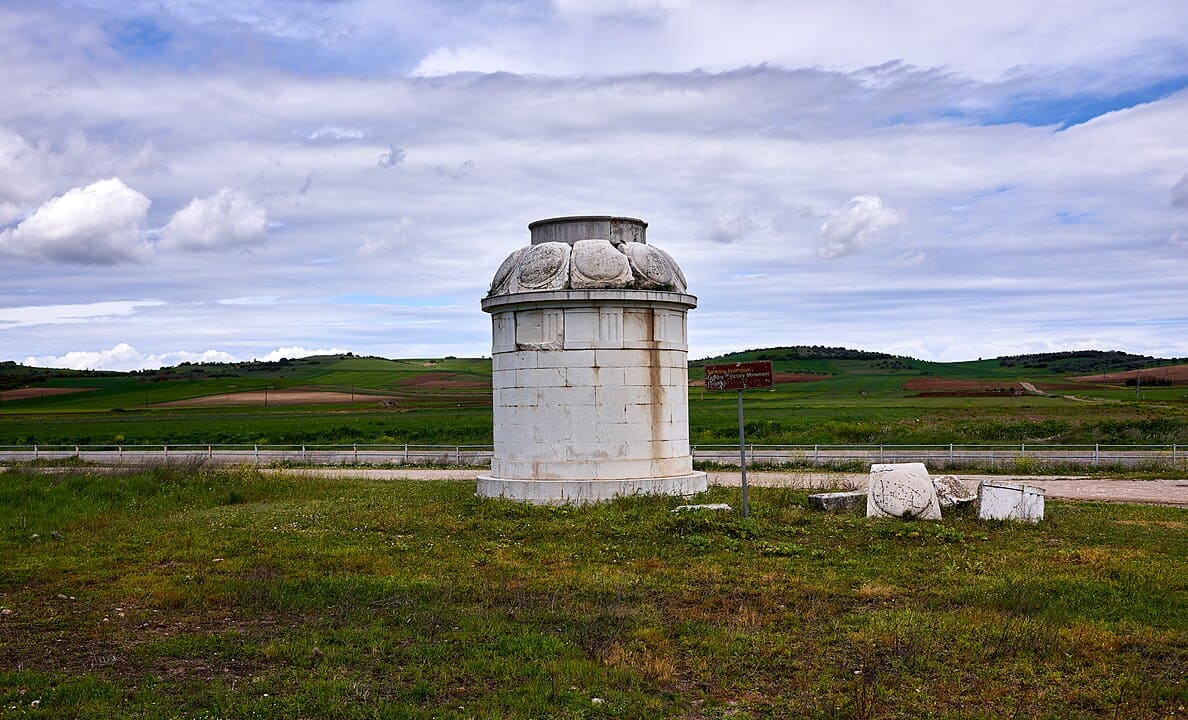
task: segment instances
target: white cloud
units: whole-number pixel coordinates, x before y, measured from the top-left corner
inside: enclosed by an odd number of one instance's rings
[[[53,325],[83,323],[88,323],[133,315],[140,308],[166,305],[162,300],[142,300],[97,302],[85,304],[33,306],[0,308],[0,329],[41,325]]]
[[[268,217],[265,209],[240,193],[228,188],[224,188],[209,197],[194,199],[185,207],[178,211],[159,232],[159,247],[193,252],[222,251],[233,249],[259,247],[264,243],[268,224]]]
[[[364,241],[356,251],[357,256],[368,258],[384,256],[400,251],[408,246],[415,222],[409,218],[401,216],[394,228],[385,229],[380,237],[363,236]]]
[[[56,368],[126,371],[152,369],[176,365],[182,362],[202,363],[209,362],[233,362],[234,358],[229,353],[213,350],[209,350],[199,353],[184,351],[167,352],[162,354],[147,354],[139,352],[132,346],[126,343],[120,343],[108,350],[94,351],[72,351],[60,356],[30,356],[23,361],[25,365]]]
[[[340,348],[331,348],[309,349],[297,346],[288,346],[279,348],[255,359],[264,362],[274,362],[283,359],[294,359],[318,355],[330,355],[343,354],[350,351]]]
[[[363,130],[356,128],[329,126],[324,126],[312,132],[307,138],[313,141],[344,141],[359,140],[365,138],[368,134]]]
[[[884,206],[880,196],[856,196],[849,201],[842,210],[832,214],[822,225],[819,232],[820,240],[817,250],[818,256],[825,259],[833,259],[853,254],[865,248],[868,242],[882,231],[899,224],[900,216],[893,210]]]
[[[149,251],[143,237],[143,227],[151,201],[144,195],[128,187],[118,178],[111,178],[69,191],[48,201],[14,228],[0,232],[0,252],[30,260],[89,265],[110,265],[144,259]]]
[[[158,353],[142,353],[126,342],[122,342],[107,350],[91,351],[71,351],[62,355],[30,356],[23,359],[23,364],[38,367],[124,371],[152,369],[175,366],[183,362],[198,363],[216,363],[239,362],[244,360],[224,351],[209,349],[199,353],[183,350]],[[293,359],[317,355],[347,354],[348,350],[338,348],[320,349],[309,349],[297,346],[282,347],[252,359],[264,362],[274,362],[284,358]]]

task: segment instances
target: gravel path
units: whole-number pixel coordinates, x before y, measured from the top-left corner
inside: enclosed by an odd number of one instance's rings
[[[1174,480],[1129,480],[1058,476],[966,475],[955,476],[973,488],[983,479],[1022,483],[1044,488],[1047,498],[1055,499],[1169,505],[1188,508],[1188,479]],[[442,480],[472,480],[482,471],[477,469],[380,469],[319,467],[278,469],[270,471],[314,477],[362,477],[384,479]],[[748,472],[748,483],[755,486],[809,489],[863,488],[868,475],[856,473],[818,473]],[[711,485],[738,486],[741,478],[737,472],[710,472],[708,478]]]

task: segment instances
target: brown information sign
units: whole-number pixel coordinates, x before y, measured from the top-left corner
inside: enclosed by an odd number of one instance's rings
[[[736,390],[771,387],[773,383],[772,368],[771,361],[757,361],[705,366],[704,386],[706,390],[713,391]]]

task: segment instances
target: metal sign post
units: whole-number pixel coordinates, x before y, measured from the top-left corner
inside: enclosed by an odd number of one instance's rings
[[[737,390],[740,456],[740,472],[743,512],[743,517],[749,517],[749,491],[746,473],[746,453],[744,417],[742,393],[743,389],[771,387],[773,383],[772,368],[770,360],[705,366],[704,388],[710,391]]]
[[[741,488],[744,518],[749,517],[749,496],[746,470],[745,431],[742,389],[737,391],[738,405],[738,415],[740,458]]]

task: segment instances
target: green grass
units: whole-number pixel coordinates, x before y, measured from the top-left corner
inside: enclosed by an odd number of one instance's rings
[[[8,472],[0,481],[0,717],[397,717],[505,717],[1112,718],[1177,717],[1188,703],[1188,515],[1174,508],[1049,503],[1047,521],[1037,526],[978,522],[967,513],[951,513],[942,523],[887,522],[809,512],[801,492],[754,488],[751,519],[732,514],[672,514],[673,499],[643,498],[584,508],[541,508],[473,498],[473,483],[304,479],[239,470],[175,467],[113,474]],[[736,502],[735,492],[714,488],[704,500]]]
[[[277,363],[236,366],[182,366],[154,373],[110,377],[72,376],[45,380],[45,387],[96,387],[90,392],[0,402],[0,444],[337,443],[488,444],[492,437],[489,382],[490,360],[470,358],[388,360],[377,358],[328,356]],[[748,439],[763,444],[961,444],[993,443],[1110,444],[1188,443],[1188,391],[1178,386],[1141,389],[1106,386],[1076,389],[1047,396],[995,397],[921,397],[903,388],[906,381],[923,375],[964,379],[1049,382],[1060,379],[1048,369],[1003,366],[996,360],[935,364],[906,358],[806,358],[774,361],[776,371],[821,373],[826,379],[747,392]],[[383,393],[398,397],[398,410],[381,409],[378,402],[367,405],[251,407],[163,408],[154,403],[239,391],[296,387]],[[735,396],[731,393],[711,393],[690,388],[690,439],[697,444],[731,443],[737,438]],[[418,383],[428,375],[441,379],[470,379],[473,387],[435,390]],[[730,357],[745,360],[765,351],[753,351]],[[696,379],[703,371],[696,362],[689,373]]]

